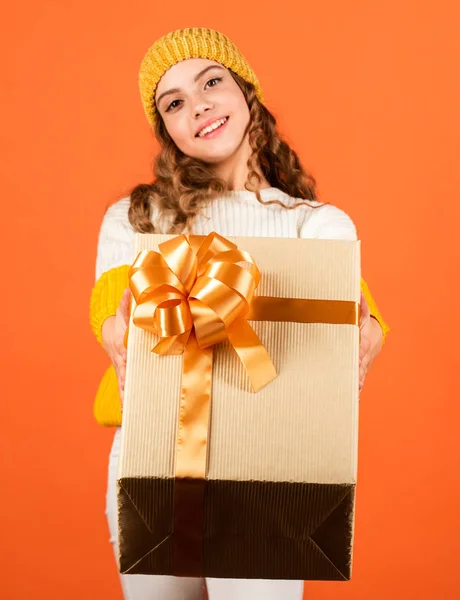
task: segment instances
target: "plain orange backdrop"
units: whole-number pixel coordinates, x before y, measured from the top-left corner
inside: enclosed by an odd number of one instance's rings
[[[88,317],[98,231],[106,205],[127,194],[133,184],[149,180],[155,147],[137,95],[137,69],[145,51],[161,34],[180,27],[201,26],[220,29],[239,45],[260,78],[268,106],[278,118],[281,130],[318,180],[320,197],[346,210],[354,219],[362,242],[364,275],[393,331],[370,373],[361,399],[359,479],[353,579],[350,583],[307,582],[305,598],[316,600],[458,599],[460,595],[459,454],[459,327],[457,314],[460,169],[459,3],[453,1],[389,0],[385,3],[366,0],[267,3],[237,0],[227,3],[67,0],[18,1],[5,6],[2,13],[1,218],[3,331],[2,335],[0,593],[2,600],[49,599],[119,600],[121,596],[104,514],[107,460],[113,431],[98,427],[92,418],[92,401],[108,359],[91,334]]]

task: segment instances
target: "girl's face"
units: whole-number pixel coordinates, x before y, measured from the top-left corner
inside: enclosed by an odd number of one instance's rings
[[[185,60],[175,65],[166,72],[158,84],[155,97],[156,107],[163,120],[169,134],[176,145],[184,154],[208,163],[218,164],[233,157],[247,139],[245,135],[250,118],[249,110],[243,93],[227,69],[215,61],[194,58]]]

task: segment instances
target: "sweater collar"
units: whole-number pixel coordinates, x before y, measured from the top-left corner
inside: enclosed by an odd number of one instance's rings
[[[247,190],[233,190],[225,193],[217,199],[224,202],[227,201],[239,202],[238,203],[260,204],[255,193]],[[283,204],[287,206],[293,203],[294,199],[284,192],[277,188],[271,187],[260,190],[260,194],[262,201],[267,202],[278,200]]]

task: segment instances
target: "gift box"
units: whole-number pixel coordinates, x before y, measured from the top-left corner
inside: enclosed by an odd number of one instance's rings
[[[122,573],[237,578],[321,580],[347,580],[351,578],[357,457],[359,368],[360,242],[294,239],[195,237],[137,234],[135,242],[136,261],[130,273],[133,296],[129,328],[121,448],[118,474],[119,568]],[[182,289],[175,289],[171,282],[182,279]],[[236,308],[238,293],[243,306],[239,314]],[[218,294],[229,294],[224,302]]]

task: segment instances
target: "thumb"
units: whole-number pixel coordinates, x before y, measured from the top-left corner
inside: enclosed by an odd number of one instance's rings
[[[131,292],[129,288],[124,290],[124,293],[120,302],[119,311],[123,324],[125,330],[128,325],[129,321],[129,309],[131,297]]]

